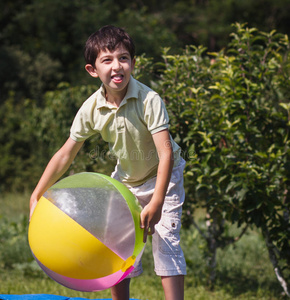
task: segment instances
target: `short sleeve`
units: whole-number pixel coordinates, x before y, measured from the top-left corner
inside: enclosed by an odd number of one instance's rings
[[[94,129],[94,125],[93,118],[94,110],[95,108],[94,101],[87,101],[92,99],[89,98],[81,107],[77,113],[73,121],[70,131],[70,137],[75,141],[79,142],[83,141],[87,139],[97,133]]]
[[[154,93],[155,94],[150,96],[148,100],[145,104],[144,110],[144,118],[147,125],[147,127],[151,134],[153,134],[168,128],[169,119],[164,102],[158,94]]]

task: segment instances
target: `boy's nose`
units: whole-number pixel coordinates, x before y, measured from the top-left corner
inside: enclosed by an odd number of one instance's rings
[[[113,67],[114,70],[119,70],[121,68],[121,64],[120,64],[119,60],[114,60]]]

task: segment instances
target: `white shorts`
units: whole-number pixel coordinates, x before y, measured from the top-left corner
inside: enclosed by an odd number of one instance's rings
[[[158,276],[167,276],[186,275],[186,264],[183,252],[180,246],[180,235],[181,223],[182,207],[185,198],[185,194],[183,184],[183,172],[185,165],[185,161],[181,158],[178,166],[173,169],[171,179],[169,184],[162,211],[162,215],[159,223],[155,225],[155,232],[152,236],[152,248],[154,261],[155,271]],[[151,200],[155,188],[156,176],[140,186],[130,188],[131,192],[136,196],[139,202],[142,207],[146,206]],[[134,270],[129,274],[129,278],[138,276],[143,272],[141,260]],[[112,177],[118,180],[118,176],[116,171],[112,173]]]

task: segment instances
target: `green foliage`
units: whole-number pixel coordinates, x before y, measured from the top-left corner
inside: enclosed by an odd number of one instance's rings
[[[289,212],[290,208],[289,193],[289,106],[289,74],[289,44],[288,37],[275,32],[265,33],[253,28],[247,28],[243,25],[236,24],[236,31],[231,35],[232,39],[227,49],[216,53],[205,53],[206,49],[200,46],[187,47],[182,55],[169,55],[164,50],[164,73],[161,78],[159,91],[165,97],[171,116],[171,130],[177,140],[181,145],[188,160],[186,171],[187,193],[191,196],[188,209],[189,215],[198,207],[206,208],[210,225],[209,235],[215,240],[215,247],[224,247],[227,237],[224,230],[224,220],[240,225],[254,224],[262,229],[264,235],[268,237],[278,250],[280,267],[288,274],[289,270],[290,244]]]
[[[135,10],[133,14],[131,9],[126,9],[119,14],[118,24],[123,27],[129,30],[130,34],[133,38],[136,45],[137,50],[138,54],[145,53],[157,59],[161,53],[160,51],[161,47],[160,45],[171,47],[177,50],[181,43],[177,39],[176,35],[164,24],[162,24],[162,19],[160,14],[149,14],[147,9],[144,7],[140,10],[136,11]]]
[[[1,242],[0,247],[0,264],[2,268],[7,269],[12,269],[17,265],[15,264],[25,263],[33,261],[33,258],[30,251],[27,240],[27,234],[28,222],[27,217],[22,217],[22,219],[17,222],[9,221],[1,216],[0,217],[0,238]]]
[[[154,76],[154,66],[153,59],[151,58],[146,57],[145,53],[141,55],[136,57],[136,61],[135,66],[133,73],[133,75],[135,79],[140,81],[145,84],[150,85],[152,85],[152,81]]]
[[[0,58],[4,63],[0,70],[3,75],[8,71],[9,76],[5,78],[3,87],[1,82],[2,97],[6,95],[10,88],[14,85],[14,89],[18,89],[22,96],[31,98],[40,101],[44,92],[55,87],[60,80],[81,84],[88,81],[84,75],[83,47],[88,36],[102,26],[115,21],[118,7],[113,5],[113,1],[109,0],[103,1],[88,0],[84,1],[61,1],[57,0],[49,1],[45,0],[37,1],[33,1],[11,8],[11,4],[3,5],[4,14],[1,20],[3,22],[1,36],[0,35],[2,54]]]
[[[20,101],[18,103],[14,93],[11,93],[5,104],[1,106],[0,115],[3,126],[0,132],[0,149],[1,153],[0,160],[0,190],[7,190],[15,188],[20,189],[24,189],[27,184],[24,179],[30,177],[33,172],[30,170],[31,164],[36,163],[31,160],[30,152],[33,152],[34,144],[33,134],[31,137],[31,125],[28,130],[23,130],[23,124],[31,119],[30,103],[27,99],[24,103]]]
[[[5,95],[6,91],[13,91],[16,95],[17,98],[22,98],[23,94],[38,101],[40,103],[44,92],[55,87],[58,82],[62,79],[63,75],[60,71],[61,67],[60,61],[53,59],[45,52],[40,52],[32,56],[27,52],[26,52],[18,46],[10,46],[8,47],[3,47],[0,51],[0,55],[3,61],[0,67],[0,76],[2,93],[0,99],[0,101],[5,100]]]
[[[63,80],[75,85],[87,84],[91,82],[89,76],[83,76],[83,46],[88,36],[102,26],[108,24],[115,24],[126,28],[136,41],[138,55],[145,53],[156,60],[160,60],[160,47],[170,47],[176,51],[180,46],[205,44],[211,51],[216,51],[228,43],[228,36],[231,30],[230,25],[234,22],[248,22],[250,27],[256,26],[265,31],[269,31],[275,28],[280,32],[289,33],[289,0],[261,0],[251,1],[223,0],[219,1],[209,0],[156,1],[154,0],[137,2],[108,0],[85,0],[81,1],[73,0],[36,0],[24,1],[16,0],[12,2],[4,1],[0,3],[0,23],[1,27],[0,42],[0,75],[1,101],[5,100],[9,92],[13,90],[25,98],[34,98],[41,102],[43,94],[48,90],[54,89],[59,81]]]

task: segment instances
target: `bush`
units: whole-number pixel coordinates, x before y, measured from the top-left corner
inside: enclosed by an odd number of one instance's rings
[[[1,216],[0,231],[0,241],[1,239],[0,248],[0,265],[2,265],[2,268],[8,269],[12,269],[18,264],[28,263],[34,261],[28,244],[27,236],[28,222],[28,218],[23,216],[22,219],[17,222],[10,222],[2,217]]]
[[[290,174],[289,170],[290,146],[289,134],[290,124],[290,105],[289,101],[290,67],[289,42],[288,37],[275,32],[265,33],[241,24],[235,24],[236,31],[231,34],[232,39],[227,48],[217,53],[207,53],[204,47],[187,46],[182,55],[169,55],[164,50],[164,71],[159,82],[159,91],[165,98],[171,118],[171,131],[182,147],[188,161],[185,175],[188,195],[187,214],[193,223],[197,225],[192,217],[195,209],[201,206],[207,210],[206,218],[207,230],[198,229],[207,241],[211,282],[215,281],[216,252],[218,248],[222,248],[240,238],[228,235],[227,222],[236,223],[241,229],[241,236],[249,225],[255,225],[262,230],[275,271],[285,291],[289,295],[287,284],[289,280],[290,252],[290,228],[289,221],[290,203],[289,192]]]

